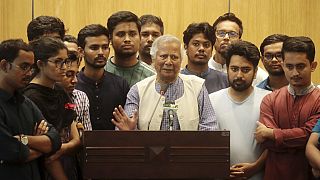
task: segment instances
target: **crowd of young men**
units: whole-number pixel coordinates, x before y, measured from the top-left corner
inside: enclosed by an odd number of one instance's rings
[[[107,20],[107,25],[91,24],[81,28],[76,38],[70,35],[65,35],[65,25],[59,18],[48,16],[40,16],[31,21],[27,28],[29,44],[17,39],[3,40],[0,45],[0,179],[82,179],[77,152],[81,144],[79,140],[83,131],[100,130],[197,130],[201,131],[230,130],[230,179],[310,179],[320,176],[320,154],[319,147],[320,90],[311,82],[311,74],[317,68],[314,42],[308,37],[290,37],[280,34],[273,34],[264,39],[259,49],[252,43],[242,40],[243,28],[241,20],[232,13],[226,13],[216,19],[212,26],[206,22],[189,24],[183,33],[183,42],[171,35],[165,35],[162,19],[150,14],[139,17],[130,11],[120,11],[111,15]],[[187,57],[187,65],[181,68],[183,57]],[[258,66],[260,58],[267,72]],[[109,57],[111,43],[115,56]],[[79,69],[82,59],[85,67]],[[215,54],[211,55],[214,48]]]

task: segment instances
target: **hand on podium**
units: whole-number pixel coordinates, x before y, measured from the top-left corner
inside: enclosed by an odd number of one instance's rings
[[[130,119],[127,115],[121,105],[119,105],[117,109],[116,107],[113,113],[114,119],[111,120],[114,125],[121,130],[132,130],[136,129],[136,127],[138,119],[138,114],[136,110],[134,112],[132,117]]]

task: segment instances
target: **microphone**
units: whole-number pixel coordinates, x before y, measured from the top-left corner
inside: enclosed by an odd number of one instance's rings
[[[148,127],[147,130],[149,130],[150,125],[151,121],[154,116],[154,114],[160,102],[161,97],[162,98],[166,98],[165,97],[164,95],[167,90],[169,86],[169,84],[164,83],[160,83],[160,96],[157,101],[156,106],[155,106],[150,119],[148,123]]]
[[[169,109],[168,111],[169,119],[169,130],[172,131],[173,129],[174,114],[174,113],[173,109]]]

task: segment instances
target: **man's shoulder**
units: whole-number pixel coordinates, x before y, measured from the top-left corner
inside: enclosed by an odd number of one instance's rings
[[[285,86],[279,89],[277,89],[265,95],[263,101],[267,101],[274,102],[278,100],[287,99],[285,98],[289,95],[288,88],[289,87]],[[263,89],[259,88],[262,90],[265,90]],[[258,87],[257,89],[259,89]]]
[[[108,82],[112,81],[112,83],[124,84],[128,84],[128,82],[122,77],[115,74],[111,73],[107,71],[105,71],[105,76],[104,81]]]
[[[273,91],[271,91],[257,87],[254,87],[254,90],[257,95],[265,96],[266,95],[271,93]]]
[[[219,97],[224,96],[227,94],[228,90],[228,88],[224,88],[224,89],[219,90],[215,92],[209,94],[210,101],[211,99],[213,101],[215,98]]]
[[[147,75],[148,77],[154,75],[156,73],[154,69],[149,65],[142,61],[138,61],[139,66],[138,64],[137,68],[143,71],[143,73]]]
[[[223,72],[210,68],[209,71],[210,69],[209,74],[211,76],[215,76],[219,78],[221,78],[225,79],[223,78],[227,79],[227,73]]]
[[[195,75],[191,75],[181,74],[180,72],[179,77],[184,81],[188,81],[192,82],[201,83],[203,84],[205,80],[204,79],[199,77]]]

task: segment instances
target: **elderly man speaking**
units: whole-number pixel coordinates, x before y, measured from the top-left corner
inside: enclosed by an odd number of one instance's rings
[[[200,130],[205,131],[218,130],[218,126],[213,108],[209,100],[208,93],[204,84],[204,80],[192,75],[185,75],[179,74],[183,55],[183,50],[181,46],[181,42],[176,37],[169,35],[164,35],[155,40],[151,48],[150,54],[151,54],[157,74],[141,81],[134,85],[129,91],[124,109],[120,106],[114,110],[113,116],[116,118],[111,121],[121,130]]]

